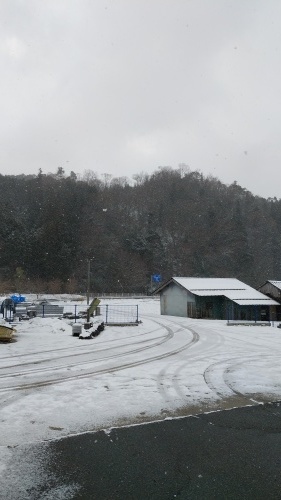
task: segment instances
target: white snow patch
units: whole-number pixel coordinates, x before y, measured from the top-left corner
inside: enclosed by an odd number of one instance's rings
[[[280,365],[281,343],[281,330],[273,327],[228,327],[225,321],[197,320],[178,317],[161,316],[159,301],[152,298],[114,300],[114,304],[138,304],[141,323],[137,326],[106,326],[104,331],[96,338],[85,341],[71,335],[73,321],[55,318],[36,318],[16,324],[15,343],[0,344],[0,423],[1,427],[0,446],[0,470],[3,474],[8,454],[5,447],[20,445],[37,441],[58,439],[64,436],[161,418],[171,418],[179,409],[195,407],[209,409],[221,400],[230,397],[241,397],[240,404],[246,405],[259,400],[258,394],[277,399],[281,398],[281,369]],[[61,297],[58,303],[64,304]]]

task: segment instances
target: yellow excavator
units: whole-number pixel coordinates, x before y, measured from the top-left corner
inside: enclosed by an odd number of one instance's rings
[[[87,310],[87,323],[85,323],[84,325],[84,329],[86,329],[90,328],[91,324],[90,321],[90,317],[93,316],[97,308],[100,303],[100,301],[98,298],[94,298],[89,306]],[[88,325],[90,325],[85,327],[86,324]]]

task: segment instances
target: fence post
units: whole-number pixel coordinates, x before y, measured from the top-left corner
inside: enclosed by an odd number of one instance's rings
[[[108,305],[106,305],[106,322],[107,324],[108,316]]]
[[[7,310],[7,318],[9,323],[12,322],[13,319],[12,314],[12,307],[10,304],[9,309],[9,318],[8,315],[8,307]]]
[[[44,318],[45,317],[44,314],[45,306],[46,305],[42,304],[43,308],[42,313],[43,314],[42,317]]]
[[[137,310],[137,324],[138,322],[138,305],[136,306]]]
[[[77,305],[75,305],[75,324],[76,322],[76,317]]]

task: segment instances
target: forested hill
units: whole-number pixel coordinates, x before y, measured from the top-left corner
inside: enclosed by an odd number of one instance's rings
[[[257,286],[267,279],[281,280],[281,200],[261,198],[252,194],[235,183],[228,187],[213,177],[204,177],[200,172],[181,169],[160,168],[151,175],[141,174],[134,177],[134,186],[124,178],[111,179],[107,174],[98,179],[94,172],[88,171],[79,180],[73,172],[67,178],[61,168],[56,175],[40,173],[36,176],[0,176],[0,200],[1,214],[0,237],[0,284],[2,293],[9,290],[20,292],[36,291],[63,292],[85,292],[87,280],[87,260],[91,259],[91,289],[95,292],[145,292],[149,290],[151,274],[161,274],[164,281],[174,276],[235,277],[253,286]]]

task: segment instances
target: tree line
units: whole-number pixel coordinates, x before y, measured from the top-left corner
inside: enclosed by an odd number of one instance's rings
[[[0,293],[13,292],[85,293],[88,283],[90,266],[90,285],[92,293],[115,292],[149,292],[151,287],[151,275],[161,274],[163,282],[173,276],[235,277],[255,287],[268,279],[281,279],[280,259],[281,251],[281,199],[266,199],[256,196],[236,183],[225,185],[216,178],[180,166],[177,170],[166,167],[158,168],[153,174],[139,173],[131,181],[124,177],[114,178],[107,174],[99,177],[94,171],[86,171],[81,177],[73,173],[67,177],[61,167],[56,174],[43,174],[41,170],[35,175],[0,175],[0,206],[2,217],[0,228]]]

